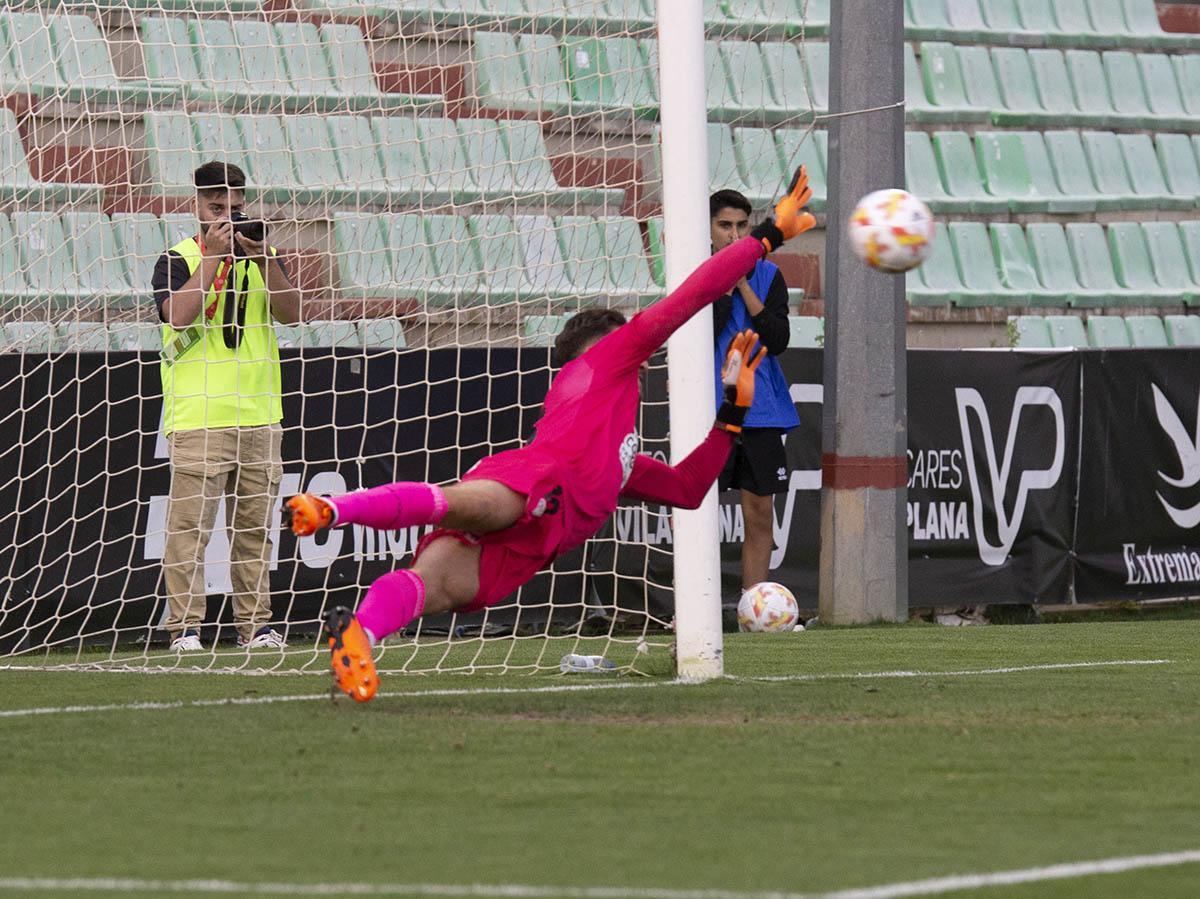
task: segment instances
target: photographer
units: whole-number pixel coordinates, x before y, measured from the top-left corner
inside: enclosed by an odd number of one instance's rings
[[[152,282],[164,339],[160,366],[163,396],[163,431],[168,443],[171,472],[164,559],[164,577],[168,598],[167,628],[176,652],[201,651],[200,628],[205,612],[204,556],[221,498],[226,498],[226,523],[230,529],[230,570],[238,645],[249,649],[285,647],[283,637],[270,627],[269,565],[271,516],[281,477],[281,378],[278,348],[272,317],[283,324],[300,321],[300,297],[275,249],[268,246],[266,223],[245,217],[245,174],[235,165],[209,161],[194,171],[198,235],[180,242],[158,258]]]

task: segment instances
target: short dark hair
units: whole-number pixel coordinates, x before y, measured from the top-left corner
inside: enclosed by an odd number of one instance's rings
[[[219,190],[244,190],[246,185],[246,175],[240,167],[234,164],[215,161],[209,161],[199,166],[194,172],[194,184],[198,193]]]
[[[582,311],[571,317],[555,340],[554,347],[555,362],[561,367],[578,357],[586,345],[597,338],[605,335],[626,323],[625,315],[616,309],[593,308]]]
[[[741,210],[749,217],[752,213],[752,206],[749,200],[741,193],[732,189],[722,189],[710,194],[710,219],[716,218],[719,212],[725,208],[731,208]]]

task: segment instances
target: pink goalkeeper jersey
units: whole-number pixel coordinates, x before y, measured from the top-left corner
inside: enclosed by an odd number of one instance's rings
[[[539,459],[555,467],[561,489],[562,521],[554,550],[560,554],[580,545],[595,534],[613,511],[634,467],[640,443],[636,428],[639,395],[639,368],[674,331],[705,306],[726,295],[765,253],[762,243],[748,236],[721,251],[702,264],[675,292],[634,317],[563,368],[549,389],[534,439],[527,446],[511,452],[514,460],[522,455],[529,464]],[[534,488],[529,491],[531,506],[543,498]],[[709,408],[702,413],[709,417],[716,411]]]

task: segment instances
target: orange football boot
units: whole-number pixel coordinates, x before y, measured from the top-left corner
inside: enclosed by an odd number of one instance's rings
[[[325,626],[331,652],[331,669],[339,688],[358,702],[367,702],[377,693],[379,680],[372,657],[372,648],[365,632],[351,611],[345,607],[339,606],[326,613]]]

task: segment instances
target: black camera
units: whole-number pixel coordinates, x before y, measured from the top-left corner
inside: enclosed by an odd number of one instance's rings
[[[242,212],[234,211],[230,217],[234,232],[242,235],[247,239],[258,242],[266,242],[267,230],[267,223],[260,219],[252,220]],[[235,250],[237,245],[235,240]]]

